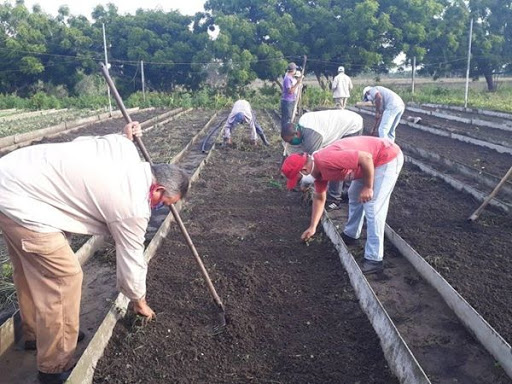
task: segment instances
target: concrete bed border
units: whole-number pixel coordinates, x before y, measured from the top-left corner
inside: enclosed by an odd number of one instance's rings
[[[437,162],[446,166],[464,176],[473,178],[478,180],[488,187],[492,189],[500,182],[499,178],[486,172],[470,167],[442,156],[436,153],[426,151],[420,148],[417,148],[409,144],[400,143],[402,144],[400,146],[408,152],[421,157],[430,161]],[[512,196],[512,183],[508,181],[502,186],[502,191]]]
[[[505,131],[512,132],[512,125],[512,121],[508,121],[511,125],[494,123],[494,122],[478,119],[471,118],[467,118],[445,113],[441,112],[426,110],[413,106],[408,105],[406,108],[410,111],[450,120],[472,125],[479,126],[501,130]]]
[[[130,301],[120,292],[115,301],[98,329],[95,333],[72,372],[66,383],[75,384],[87,384],[92,382],[96,365],[99,360],[102,356],[107,345],[113,333],[114,328],[120,318],[125,316]],[[170,212],[157,231],[144,253],[147,262],[153,257],[162,241],[166,236],[174,219]],[[199,177],[200,173],[208,161],[213,152],[210,150],[194,172],[190,179],[191,183],[195,182]],[[182,201],[175,205],[178,212],[182,209]],[[208,121],[207,125],[211,124],[218,113],[216,112],[212,118]],[[205,130],[206,125],[201,131]]]
[[[433,134],[440,136],[447,137],[460,141],[495,150],[500,153],[512,154],[512,148],[500,145],[487,142],[483,140],[475,139],[464,135],[448,132],[444,130],[439,129],[409,122],[401,118],[400,124],[406,125],[413,128]],[[361,108],[354,107],[349,109],[369,115],[375,115],[375,113]]]
[[[483,109],[477,108],[467,108],[459,106],[447,105],[431,103],[423,103],[419,106],[423,105],[427,107],[434,108],[438,108],[452,110],[462,112],[466,112],[479,114],[494,117],[500,117],[505,119],[512,120],[512,114],[506,112],[502,112]]]
[[[172,112],[177,112],[173,114],[167,113],[165,114],[165,118],[163,115],[157,117],[164,117],[164,120],[160,121],[156,121],[155,124],[152,125],[145,128],[146,126],[145,122],[141,124],[144,133],[148,132],[162,125],[164,125],[178,117],[189,112],[193,110],[193,108],[189,108],[185,110],[181,107],[171,111]]]
[[[505,340],[441,275],[386,223],[385,234],[388,239],[413,266],[416,270],[440,295],[446,303],[453,311],[462,323],[468,330],[500,364],[509,377],[512,378],[512,348]]]
[[[19,314],[19,310],[17,310],[11,317],[3,322],[0,326],[0,356],[2,356],[4,352],[19,340],[21,333],[21,328]],[[96,251],[100,250],[105,245],[105,236],[99,235],[94,235],[89,238],[86,243],[81,246],[75,253],[81,265],[84,265]],[[167,122],[184,113],[187,113],[190,109],[182,112],[181,107],[156,117],[161,117],[164,115],[171,116],[168,114],[178,112],[164,121]],[[154,125],[147,128],[144,132],[153,128]],[[144,122],[140,125],[145,126]],[[198,133],[194,138],[200,134]],[[139,110],[137,108],[133,110]],[[164,122],[160,122],[161,125]]]
[[[402,337],[380,301],[364,276],[360,268],[354,258],[346,247],[335,225],[324,211],[322,221],[323,229],[335,247],[338,251],[342,265],[347,272],[352,286],[358,298],[360,306],[367,316],[379,338],[384,355],[392,371],[397,377],[401,383],[422,384],[430,383],[429,379]]]

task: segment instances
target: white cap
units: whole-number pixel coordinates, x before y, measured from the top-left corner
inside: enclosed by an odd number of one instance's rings
[[[338,72],[344,72],[345,70],[343,66],[339,66],[338,68]]]
[[[302,74],[300,70],[296,70],[295,75],[294,73],[294,77],[301,77],[302,75]]]
[[[364,88],[363,91],[363,100],[367,101],[365,99],[365,97],[366,93],[370,91],[372,87],[370,86],[368,86]]]

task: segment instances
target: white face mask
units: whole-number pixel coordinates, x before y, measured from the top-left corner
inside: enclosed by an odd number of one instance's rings
[[[310,174],[309,175],[303,176],[300,181],[300,185],[301,189],[304,189],[308,187],[315,182],[315,178]]]
[[[308,187],[315,182],[316,179],[314,178],[312,174],[314,169],[314,160],[312,163],[312,168],[310,173],[305,175],[301,173],[302,175],[302,177],[300,181],[300,187],[304,189]],[[311,158],[310,156],[311,160],[313,160],[312,156]]]

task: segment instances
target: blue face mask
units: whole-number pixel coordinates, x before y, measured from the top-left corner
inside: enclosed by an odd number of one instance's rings
[[[294,137],[290,142],[291,145],[300,145],[302,143],[303,139],[298,137]]]
[[[295,136],[290,142],[291,145],[300,145],[303,141],[302,134],[301,137]],[[300,127],[297,123],[295,126],[295,131],[296,133],[301,131],[300,128]]]
[[[164,203],[160,202],[161,203],[158,203],[154,206],[151,207],[152,210],[158,210],[164,207]]]

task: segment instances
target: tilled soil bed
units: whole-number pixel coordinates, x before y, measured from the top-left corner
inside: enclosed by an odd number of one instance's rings
[[[228,324],[224,333],[212,336],[210,327],[216,323],[215,308],[197,267],[180,233],[174,228],[150,263],[147,299],[157,314],[156,321],[142,327],[138,319],[128,316],[118,323],[110,343],[96,369],[94,383],[393,383],[397,382],[387,366],[376,335],[359,305],[333,246],[321,234],[308,246],[300,242],[300,233],[308,225],[309,217],[307,210],[298,203],[298,196],[283,189],[283,181],[277,177],[280,154],[277,135],[273,134],[271,148],[252,148],[239,141],[237,147],[216,151],[199,181],[194,184],[182,216],[193,240],[227,309]]]
[[[441,181],[424,174],[412,165],[406,164],[400,176],[392,196],[387,223],[431,264],[510,344],[512,340],[512,297],[510,293],[512,289],[510,259],[512,243],[512,219],[488,209],[483,212],[477,221],[470,223],[466,219],[480,205],[470,197],[451,188]]]

